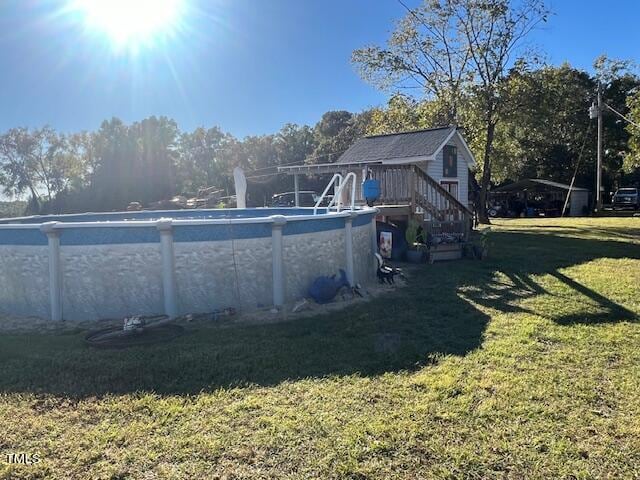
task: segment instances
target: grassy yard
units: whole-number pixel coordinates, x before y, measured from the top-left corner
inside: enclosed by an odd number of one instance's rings
[[[465,261],[427,266],[412,274],[408,288],[337,314],[262,326],[198,329],[167,345],[119,351],[93,351],[84,346],[82,333],[3,336],[0,343],[0,478],[357,478],[640,478],[640,218],[499,221],[494,228],[490,258],[485,261]],[[39,453],[40,463],[8,466],[5,454],[13,452]]]

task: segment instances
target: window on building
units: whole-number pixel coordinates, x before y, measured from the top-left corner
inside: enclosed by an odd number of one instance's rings
[[[456,146],[449,145],[445,145],[443,149],[443,177],[457,177],[457,150]]]
[[[441,181],[441,186],[446,189],[449,193],[457,199],[459,199],[458,196],[458,182],[456,181]]]

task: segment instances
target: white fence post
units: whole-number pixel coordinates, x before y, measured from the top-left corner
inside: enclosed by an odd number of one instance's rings
[[[177,286],[175,271],[175,265],[172,228],[172,222],[169,218],[157,221],[156,226],[160,234],[161,251],[162,261],[162,275],[163,293],[165,316],[174,317],[178,315]]]
[[[283,228],[287,221],[286,217],[280,215],[276,215],[271,217],[273,221],[272,226],[272,275],[273,303],[275,308],[281,308],[284,304],[284,277],[283,254]]]
[[[60,257],[60,233],[55,228],[58,222],[46,222],[41,227],[41,231],[47,235],[48,243],[49,290],[50,304],[50,316],[52,321],[60,321],[63,319],[62,306],[62,273]]]

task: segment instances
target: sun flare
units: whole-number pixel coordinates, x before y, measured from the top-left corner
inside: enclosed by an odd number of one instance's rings
[[[158,38],[171,33],[179,22],[182,8],[182,0],[75,0],[73,8],[81,14],[84,25],[88,30],[105,34],[116,47],[131,47],[151,43]]]

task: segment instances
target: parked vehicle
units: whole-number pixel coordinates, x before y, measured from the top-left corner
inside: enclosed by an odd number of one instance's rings
[[[187,208],[187,198],[179,195],[172,198],[153,202],[148,205],[148,209],[153,210],[174,210]]]
[[[638,188],[620,188],[615,192],[613,199],[613,210],[619,209],[632,208],[636,210],[640,209],[640,192]]]
[[[272,198],[272,207],[295,207],[295,192],[285,192],[283,193],[275,194]],[[319,198],[315,191],[298,191],[299,199],[299,207],[313,207]]]

